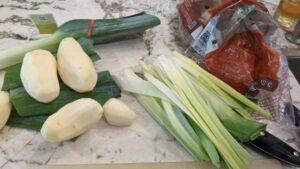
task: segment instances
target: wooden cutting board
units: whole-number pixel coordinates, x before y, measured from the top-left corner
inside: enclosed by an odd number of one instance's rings
[[[141,163],[119,164],[100,164],[74,165],[49,165],[44,167],[44,169],[215,169],[215,167],[209,163],[205,162],[198,163],[196,162],[173,162],[169,163]],[[282,169],[282,165],[281,164],[278,160],[272,159],[269,159],[265,160],[257,160],[252,163],[250,167],[250,169]]]

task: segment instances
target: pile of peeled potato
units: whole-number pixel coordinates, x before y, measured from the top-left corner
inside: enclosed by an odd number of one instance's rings
[[[71,88],[77,92],[82,93],[92,91],[96,85],[97,81],[97,74],[92,61],[74,38],[69,37],[62,40],[60,43],[57,54],[57,61],[55,58],[49,51],[43,50],[35,50],[27,53],[24,57],[20,74],[21,80],[26,91],[31,97],[40,102],[44,103],[48,103],[54,100],[59,96],[60,89],[57,71],[64,84]],[[42,127],[41,132],[43,138],[48,141],[53,142],[68,140],[78,136],[85,132],[101,119],[103,113],[108,123],[117,126],[126,126],[131,125],[134,120],[136,115],[135,112],[119,99],[113,98],[109,99],[102,107],[97,101],[90,98],[82,98],[67,104],[61,108],[55,113],[48,117]],[[2,91],[0,94],[0,130],[4,126],[8,119],[11,111],[11,104],[9,100],[9,93]]]

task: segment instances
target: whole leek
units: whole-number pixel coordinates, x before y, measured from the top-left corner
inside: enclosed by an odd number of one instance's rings
[[[155,16],[147,14],[143,12],[138,14],[126,17],[114,19],[97,19],[92,26],[91,24],[91,20],[86,19],[82,19],[72,20],[67,22],[60,26],[56,32],[50,36],[50,37],[26,43],[0,52],[0,69],[6,68],[6,67],[14,65],[21,62],[25,54],[30,51],[37,49],[43,49],[48,50],[52,53],[55,53],[60,42],[63,38],[68,37],[72,37],[78,39],[82,37],[86,37],[91,38],[97,43],[103,43],[114,40],[119,39],[125,38],[129,36],[132,36],[147,29],[155,26],[160,24],[160,20]],[[92,31],[90,35],[87,35],[88,31]]]

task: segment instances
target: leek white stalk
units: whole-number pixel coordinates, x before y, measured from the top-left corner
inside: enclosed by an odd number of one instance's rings
[[[30,42],[25,42],[24,44],[18,45],[14,47],[0,52],[0,69],[2,69],[22,62],[24,56],[27,52],[38,49],[44,49],[52,51],[56,49],[58,45],[57,42],[61,40],[62,38],[56,34],[47,38],[34,41]]]

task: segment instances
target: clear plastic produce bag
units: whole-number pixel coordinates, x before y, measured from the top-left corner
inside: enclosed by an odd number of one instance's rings
[[[183,41],[187,48],[186,55],[192,58],[200,65],[204,67],[210,72],[221,79],[241,93],[259,102],[262,107],[270,111],[273,114],[271,120],[280,121],[293,114],[293,110],[291,107],[291,98],[289,89],[288,72],[288,67],[286,57],[281,54],[280,51],[270,46],[270,40],[277,27],[266,7],[261,3],[254,0],[242,0],[238,1],[232,0],[220,1],[198,0],[191,0],[189,3],[196,3],[200,6],[205,6],[199,9],[198,13],[193,9],[189,9],[188,1],[186,0],[183,3],[178,5],[178,8],[181,21],[181,32]],[[255,115],[257,119],[261,119],[262,117]]]

